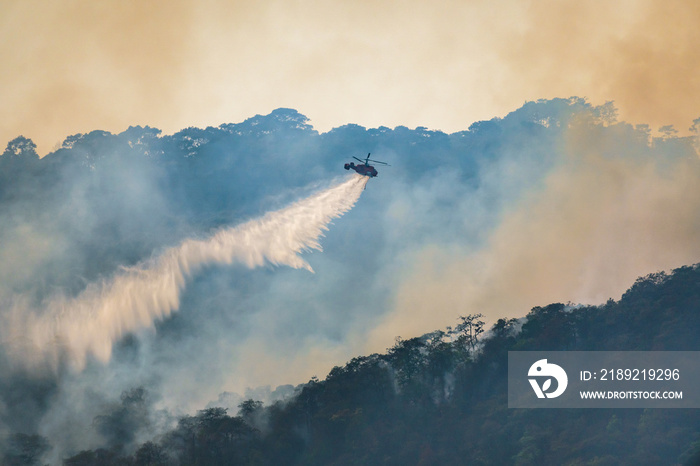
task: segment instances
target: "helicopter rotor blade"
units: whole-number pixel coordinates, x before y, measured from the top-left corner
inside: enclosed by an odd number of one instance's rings
[[[353,156],[353,158],[363,163],[365,163],[365,160],[361,159],[358,158]]]
[[[388,163],[374,160],[368,159],[369,162],[377,163],[385,165],[390,166]]]

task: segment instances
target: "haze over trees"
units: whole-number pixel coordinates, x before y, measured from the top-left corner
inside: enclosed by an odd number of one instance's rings
[[[700,459],[700,413],[694,409],[507,409],[507,351],[561,350],[700,351],[696,330],[700,329],[700,264],[639,278],[620,300],[597,306],[574,307],[559,303],[531,309],[521,325],[514,319],[499,319],[488,334],[472,330],[484,327],[480,315],[461,316],[457,327],[406,339],[399,338],[385,353],[355,357],[343,366],[334,367],[324,380],[312,380],[298,387],[294,398],[265,407],[253,399],[241,402],[238,413],[229,413],[223,408],[209,408],[179,419],[177,426],[154,441],[144,443],[131,455],[122,455],[121,443],[114,443],[111,450],[83,451],[63,462],[68,465],[117,464],[480,464],[696,464]]]
[[[700,261],[700,232],[694,219],[700,204],[700,171],[693,139],[679,137],[667,127],[655,138],[647,126],[617,122],[612,104],[596,106],[574,98],[531,102],[503,117],[475,123],[463,132],[448,134],[423,128],[367,128],[349,124],[320,135],[298,111],[284,108],[234,124],[186,129],[169,136],[151,127],[131,127],[118,135],[99,130],[67,137],[61,148],[40,159],[30,138],[20,136],[9,142],[0,159],[0,453],[6,464],[245,464],[347,464],[352,462],[386,464],[615,463],[623,454],[645,465],[696,459],[698,422],[693,410],[601,410],[548,412],[509,410],[504,405],[505,355],[511,349],[697,349],[697,266],[678,267]],[[392,164],[368,184],[357,206],[326,231],[322,253],[305,255],[317,274],[281,268],[212,267],[200,273],[184,291],[178,312],[151,330],[125,336],[106,365],[93,360],[79,373],[61,358],[39,372],[27,338],[12,331],[18,308],[41,312],[47,299],[72,296],[191,237],[203,237],[221,226],[236,224],[283,206],[344,175],[343,162],[368,153]],[[342,355],[280,403],[250,396],[217,405],[211,401],[256,370],[280,384],[305,382],[297,372],[317,354]],[[396,339],[375,355],[358,349],[358,343],[384,324]],[[604,302],[608,304],[574,307],[552,301]],[[451,301],[454,289],[468,286],[471,294]],[[555,289],[562,299],[539,299]],[[634,278],[652,272],[625,292]]]

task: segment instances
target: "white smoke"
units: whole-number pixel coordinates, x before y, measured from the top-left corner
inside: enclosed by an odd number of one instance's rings
[[[207,239],[201,240],[189,239],[146,262],[123,271],[107,281],[89,286],[76,298],[54,297],[40,310],[29,308],[18,300],[2,326],[3,338],[10,351],[22,362],[31,365],[39,363],[55,367],[65,360],[78,370],[83,369],[89,354],[105,363],[110,360],[113,344],[126,334],[145,328],[153,327],[155,322],[166,318],[179,308],[181,293],[189,278],[207,265],[240,263],[252,268],[267,264],[288,266],[313,272],[312,267],[298,255],[305,250],[322,250],[319,240],[331,221],[351,209],[359,198],[367,182],[367,177],[355,174],[347,180],[282,209],[237,226],[220,230]]]

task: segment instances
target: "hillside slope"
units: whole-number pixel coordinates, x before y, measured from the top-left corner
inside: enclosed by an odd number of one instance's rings
[[[700,265],[640,277],[619,301],[599,306],[573,307],[558,303],[532,309],[518,332],[516,319],[501,319],[485,334],[480,316],[461,316],[456,327],[396,342],[386,353],[356,357],[342,367],[335,367],[324,380],[313,379],[301,387],[290,401],[266,407],[253,399],[241,404],[239,414],[231,417],[224,408],[208,408],[191,417],[181,417],[177,427],[162,438],[142,445],[133,456],[121,456],[119,448],[83,452],[65,461],[65,465],[112,464],[388,464],[498,465],[507,464],[650,464],[696,464],[700,459],[700,412],[689,409],[590,409],[524,410],[507,408],[507,352],[535,350],[700,350]],[[124,398],[124,412],[131,412],[134,401]]]

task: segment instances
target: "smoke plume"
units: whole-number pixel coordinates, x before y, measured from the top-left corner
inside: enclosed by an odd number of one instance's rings
[[[319,240],[330,221],[352,208],[364,189],[368,179],[360,175],[354,175],[347,180],[282,209],[237,226],[223,229],[206,239],[188,239],[140,265],[125,269],[110,280],[88,286],[81,294],[74,298],[54,297],[48,301],[43,311],[29,310],[17,302],[8,320],[3,327],[6,340],[14,344],[15,354],[33,358],[32,364],[47,362],[54,367],[66,362],[79,370],[83,369],[90,354],[105,364],[110,360],[113,344],[126,334],[145,328],[153,327],[155,322],[166,318],[179,308],[181,294],[189,278],[208,265],[239,263],[251,268],[269,264],[313,271],[311,266],[298,255],[305,250],[322,250]]]

